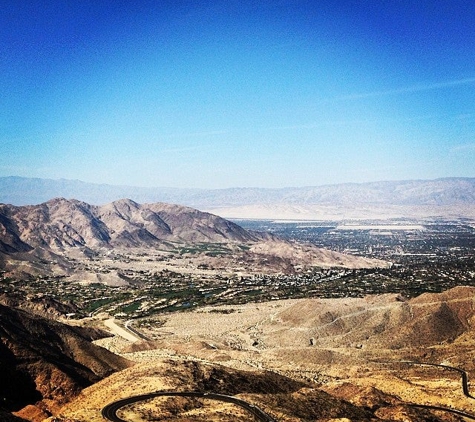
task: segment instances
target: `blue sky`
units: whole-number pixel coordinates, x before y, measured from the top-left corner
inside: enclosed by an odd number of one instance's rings
[[[90,182],[144,186],[198,187],[202,188],[302,186],[383,180],[424,179],[456,176],[475,177],[475,3],[471,0],[335,0],[143,1],[61,0],[54,1],[0,0],[0,176],[16,175],[30,177],[78,179]]]

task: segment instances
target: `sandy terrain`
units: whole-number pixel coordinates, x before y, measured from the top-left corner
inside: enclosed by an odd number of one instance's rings
[[[316,389],[344,399],[356,405],[377,408],[381,418],[388,420],[422,420],[420,416],[408,416],[407,410],[401,410],[401,403],[429,404],[448,407],[474,414],[474,401],[464,396],[461,386],[460,374],[443,368],[420,366],[399,362],[407,360],[463,367],[471,377],[475,372],[475,351],[472,328],[474,319],[475,288],[458,288],[444,295],[425,295],[407,302],[396,295],[386,295],[355,299],[319,299],[289,300],[247,305],[204,308],[197,311],[160,315],[156,325],[142,326],[140,330],[155,341],[130,341],[116,337],[101,340],[97,343],[139,363],[138,367],[126,371],[142,371],[165,362],[198,362],[204,365],[219,365],[237,370],[255,370],[284,375],[294,380],[308,382]],[[148,375],[136,375],[134,393],[170,388],[164,380],[147,382]],[[437,412],[440,420],[458,420],[446,412]],[[126,396],[128,390],[117,390],[117,398]]]

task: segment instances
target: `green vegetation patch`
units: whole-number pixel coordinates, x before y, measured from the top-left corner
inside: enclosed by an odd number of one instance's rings
[[[104,298],[95,300],[88,303],[87,304],[84,308],[85,311],[90,313],[95,311],[101,307],[112,303],[116,301],[116,298],[112,297],[108,297],[110,298]]]
[[[227,254],[231,253],[231,250],[225,246],[221,244],[211,243],[202,243],[191,246],[181,247],[178,250],[181,255],[186,254],[192,254],[205,253],[209,256],[214,256],[209,254]]]

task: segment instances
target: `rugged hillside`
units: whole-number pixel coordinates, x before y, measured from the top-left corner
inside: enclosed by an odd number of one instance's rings
[[[72,303],[64,303],[57,301],[57,300],[46,295],[31,295],[25,296],[22,292],[12,293],[13,294],[0,293],[0,304],[11,308],[20,309],[36,314],[45,318],[56,320],[56,319],[67,316],[69,314],[74,314],[78,312],[78,307]]]
[[[100,421],[100,410],[105,400],[110,402],[127,396],[160,390],[197,391],[231,394],[260,407],[279,421],[441,421],[452,422],[464,420],[461,416],[450,412],[459,410],[473,415],[473,399],[464,395],[459,373],[440,366],[440,364],[464,368],[471,380],[474,373],[474,312],[475,288],[459,287],[440,294],[425,294],[409,301],[395,294],[347,299],[306,299],[204,308],[193,312],[162,314],[156,323],[141,328],[152,341],[128,343],[124,340],[106,338],[100,341],[140,363],[85,390],[78,399],[61,410],[63,415],[81,421]],[[150,419],[213,421],[245,421],[247,416],[237,410],[206,399],[189,400],[169,398],[144,402],[126,410],[121,415],[125,420]],[[413,405],[422,404],[443,407],[444,411],[423,409]],[[425,365],[411,364],[407,361],[421,362]]]
[[[71,262],[64,254],[79,253],[83,258],[99,251],[121,251],[141,248],[145,250],[176,250],[193,245],[204,245],[229,245],[223,259],[216,258],[218,265],[240,267],[246,262],[259,266],[262,260],[273,271],[293,271],[294,266],[341,266],[353,268],[385,265],[384,263],[322,250],[310,245],[304,246],[276,239],[270,235],[254,233],[218,216],[181,206],[160,203],[152,204],[138,204],[131,200],[125,199],[101,206],[95,206],[76,200],[57,198],[39,205],[22,206],[0,205],[0,269],[28,274],[43,274],[47,271],[51,274],[70,275]],[[212,253],[203,252],[207,261],[196,264],[207,265],[213,260]]]
[[[283,327],[288,327],[288,333],[284,338],[266,339],[267,342],[289,346],[308,343],[310,338],[313,338],[313,344],[318,347],[331,347],[343,345],[368,349],[381,348],[399,350],[409,347],[414,348],[429,347],[444,343],[452,343],[465,333],[471,332],[475,316],[474,310],[475,300],[475,287],[458,287],[439,294],[424,294],[408,301],[395,294],[372,296],[360,299],[320,300],[311,299],[303,300],[279,313],[275,317]],[[293,328],[299,326],[299,331]]]
[[[92,247],[133,247],[160,245],[165,241],[190,243],[199,242],[227,242],[256,240],[254,236],[235,224],[216,216],[185,207],[166,204],[140,205],[131,200],[124,199],[102,206],[93,206],[80,201],[57,198],[39,205],[19,207],[8,205],[0,205],[0,251],[7,253],[14,252],[27,252],[35,247],[46,247],[54,249],[77,246]]]
[[[230,354],[225,345],[230,345],[241,353],[246,350],[253,353],[259,349],[260,358],[267,356],[270,360],[275,359],[282,367],[308,367],[312,364],[328,365],[341,353],[347,356],[343,357],[361,363],[361,359],[374,358],[381,353],[386,358],[422,358],[425,352],[442,360],[448,352],[452,362],[470,370],[475,369],[473,359],[468,358],[466,346],[470,346],[469,355],[474,355],[473,343],[475,320],[475,287],[458,287],[439,294],[425,294],[409,300],[394,294],[368,296],[363,298],[319,299],[315,298],[273,302],[239,307],[230,306],[219,308],[222,312],[207,308],[197,313],[185,313],[167,316],[158,333],[162,330],[170,335],[158,339],[154,346],[169,348],[173,344],[179,354],[193,349],[183,343],[183,338],[214,343],[215,349],[199,347],[208,356],[216,356],[217,350],[223,348],[222,353]],[[194,328],[192,321],[199,317],[203,323]],[[142,344],[133,344],[133,351],[138,351]],[[152,330],[146,333],[150,339],[154,337]],[[260,359],[255,355],[249,359]]]
[[[128,361],[100,347],[94,345],[90,342],[104,335],[95,330],[69,326],[20,310],[0,304],[0,379],[9,381],[0,383],[1,407],[7,411],[13,411],[30,419],[36,415],[39,419],[57,410],[60,405],[65,403],[75,396],[84,388],[113,373],[130,365]]]
[[[421,409],[412,409],[405,403],[396,398],[375,390],[382,405],[371,408],[365,403],[357,405],[331,395],[321,390],[314,384],[294,380],[271,371],[246,371],[233,369],[216,364],[173,359],[156,359],[154,362],[138,365],[113,376],[89,388],[75,401],[67,405],[61,412],[65,417],[64,421],[72,419],[82,422],[98,422],[102,420],[100,412],[106,400],[110,402],[132,395],[144,394],[153,391],[201,391],[233,395],[251,404],[258,406],[277,420],[283,422],[316,421],[328,422],[401,420],[410,421],[427,421],[438,422],[448,419],[440,419]],[[127,420],[213,421],[227,422],[250,421],[251,415],[236,406],[205,399],[167,398],[147,401],[129,407],[121,416]],[[396,419],[387,419],[377,416],[381,408],[396,408],[399,416],[410,414],[414,418]]]

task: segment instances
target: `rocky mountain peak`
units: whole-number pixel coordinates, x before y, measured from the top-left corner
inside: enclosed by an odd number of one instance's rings
[[[216,216],[178,205],[159,204],[141,205],[129,199],[123,199],[98,207],[80,201],[56,198],[39,205],[19,207],[5,205],[0,208],[0,223],[2,227],[4,248],[5,252],[8,245],[19,248],[19,243],[23,242],[33,247],[37,246],[55,248],[81,246],[85,247],[144,246],[156,245],[163,241],[201,242],[224,242],[251,239],[252,235],[236,225]]]

